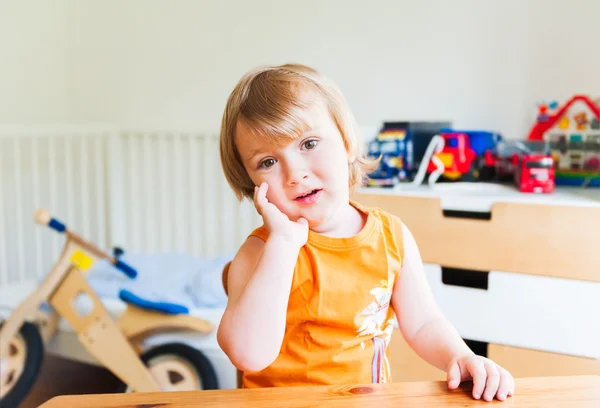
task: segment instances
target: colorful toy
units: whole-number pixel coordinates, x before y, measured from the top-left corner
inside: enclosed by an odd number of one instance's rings
[[[407,127],[401,126],[396,126],[392,127],[384,127],[378,134],[374,140],[369,143],[368,155],[372,158],[380,157],[381,159],[379,166],[376,170],[370,173],[367,183],[370,186],[393,186],[409,177],[412,172],[412,139]]]
[[[550,114],[538,115],[538,119],[531,129],[527,138],[531,141],[547,141],[550,145],[550,151],[556,166],[556,185],[583,185],[600,186],[600,105],[586,95],[575,95],[563,105]]]
[[[443,179],[450,180],[474,181],[479,179],[484,155],[486,150],[495,148],[498,142],[502,140],[502,136],[498,133],[485,131],[443,129],[440,136],[444,139],[444,146],[441,152],[434,154],[444,164],[445,170],[442,176]],[[427,168],[427,173],[430,174],[437,170],[437,165],[431,160]]]
[[[434,184],[442,166],[444,180],[478,181],[489,181],[500,180],[508,178],[516,184],[521,192],[536,192],[551,193],[555,186],[554,163],[546,144],[519,142],[505,142],[500,134],[488,131],[458,130],[444,129],[441,134],[432,140],[431,155],[427,157],[428,162],[426,172],[430,178],[430,185]],[[422,167],[415,181],[419,184],[422,180]],[[435,151],[433,146],[436,142]]]
[[[451,126],[451,122],[441,121],[429,121],[425,122],[405,121],[403,122],[385,122],[375,139],[370,142],[368,148],[368,155],[372,158],[381,158],[379,167],[368,175],[367,185],[376,186],[391,187],[401,182],[409,181],[414,178],[416,170],[424,159],[425,153],[433,137],[439,134],[442,129]]]
[[[497,145],[495,149],[490,149],[485,152],[485,167],[492,170],[487,173],[492,174],[498,179],[503,179],[507,178],[512,179],[521,192],[528,193],[552,193],[555,188],[555,174],[554,161],[547,148],[547,144],[534,142],[502,142]]]
[[[0,406],[17,406],[28,394],[38,375],[46,346],[57,332],[59,320],[63,317],[78,334],[78,339],[92,356],[123,381],[122,391],[178,391],[217,388],[216,374],[210,362],[201,351],[182,343],[160,344],[147,350],[143,345],[151,336],[178,331],[207,334],[213,331],[213,325],[207,321],[187,314],[182,305],[158,303],[139,298],[127,291],[121,291],[120,298],[127,303],[126,310],[116,319],[112,318],[98,297],[86,281],[84,274],[96,260],[106,259],[131,279],[136,278],[137,271],[117,258],[109,255],[72,231],[45,211],[37,211],[35,221],[64,234],[66,238],[63,251],[55,265],[36,290],[15,308],[7,319],[0,324]]]
[[[445,171],[445,165],[438,156],[442,151],[445,145],[444,139],[439,135],[435,135],[431,140],[425,151],[415,176],[411,183],[412,186],[418,186],[424,181],[426,174],[428,177],[428,186],[433,186]],[[429,173],[426,172],[429,168]]]
[[[549,104],[543,103],[538,104],[538,114],[537,118],[538,122],[544,122],[548,120],[550,116],[549,115],[558,107],[558,103],[555,101],[551,101],[553,102],[547,103]]]

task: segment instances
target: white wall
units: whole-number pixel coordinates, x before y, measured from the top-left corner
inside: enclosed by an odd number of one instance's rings
[[[362,126],[378,125],[385,119],[451,119],[457,127],[497,129],[509,137],[523,137],[529,128],[537,100],[553,98],[564,100],[574,93],[600,94],[600,54],[596,51],[600,2],[593,0],[452,0],[377,0],[353,3],[341,0],[271,1],[182,0],[175,2],[152,0],[59,0],[49,1],[0,2],[0,45],[3,59],[0,68],[0,123],[116,122],[135,125],[188,128],[211,131],[217,130],[224,102],[235,82],[244,71],[255,65],[296,61],[311,64],[333,77],[342,87]]]
[[[0,0],[0,124],[26,124],[51,123],[69,121],[72,117],[69,107],[69,75],[71,55],[69,51],[69,3],[64,0],[41,1],[29,0]]]
[[[496,129],[511,138],[524,137],[534,116],[536,101],[555,97],[559,102],[579,92],[600,96],[600,54],[596,51],[600,2],[593,0],[451,0],[376,0],[365,2],[350,2],[345,0],[265,1],[179,1],[69,1],[72,46],[71,55],[72,119],[78,121],[100,121],[217,130],[226,97],[241,74],[251,66],[294,61],[311,64],[333,77],[342,87],[362,126],[377,125],[387,119],[450,119],[459,127]]]
[[[383,120],[450,119],[458,127],[500,130],[508,138],[524,137],[534,117],[536,101],[547,98],[565,99],[577,92],[600,97],[600,55],[597,51],[599,4],[598,0],[375,0],[360,3],[337,0],[274,1],[190,0],[169,1],[147,0],[0,0],[0,125],[17,124],[108,123],[107,128],[141,127],[152,130],[192,130],[209,134],[217,132],[225,100],[239,77],[251,66],[295,61],[310,64],[334,78],[344,91],[361,126],[373,132]],[[12,221],[33,227],[21,233],[24,241],[35,235],[29,210],[20,209],[19,203],[48,207],[80,230],[84,230],[85,203],[73,196],[68,205],[77,210],[75,217],[40,194],[35,198],[28,144],[17,145],[12,138],[0,145],[0,209],[0,230],[13,263],[27,264],[32,261],[24,252],[15,251],[7,233]],[[221,177],[210,177],[206,191],[226,185]],[[74,174],[84,171],[82,158],[68,162]],[[57,184],[56,195],[71,191]],[[17,184],[23,193],[22,197],[15,194]],[[93,196],[92,203],[108,198]],[[43,160],[38,170],[44,175]],[[179,182],[175,176],[165,182]]]

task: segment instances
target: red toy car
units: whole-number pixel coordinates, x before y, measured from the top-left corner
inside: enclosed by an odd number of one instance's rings
[[[554,191],[555,187],[555,174],[554,161],[551,156],[542,154],[526,154],[516,158],[515,182],[519,188],[521,192],[538,193],[550,193]]]
[[[521,192],[534,193],[552,193],[555,189],[555,167],[553,158],[549,153],[539,152],[533,152],[521,143],[516,146],[518,150],[507,153],[505,148],[503,153],[494,153],[488,149],[485,154],[485,164],[488,168],[493,167],[495,171],[496,176],[501,179],[507,176],[513,179],[515,183]],[[518,147],[519,145],[523,145],[523,147]]]

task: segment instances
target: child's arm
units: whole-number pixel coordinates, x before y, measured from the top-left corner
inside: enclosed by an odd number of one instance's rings
[[[282,240],[269,239],[266,243],[259,238],[251,236],[243,245],[230,266],[228,280],[228,303],[218,329],[218,339],[219,345],[238,369],[250,372],[262,370],[274,361],[279,353],[285,329],[287,307],[294,269],[298,254],[298,248],[294,248]]]
[[[488,359],[474,354],[468,347],[454,328],[441,312],[430,290],[424,274],[420,253],[411,232],[403,224],[402,228],[404,247],[404,263],[394,288],[392,303],[403,336],[414,351],[426,361],[447,373],[448,385],[453,390],[463,381],[473,380],[473,397],[479,399],[482,395],[485,400],[491,401],[494,397],[503,400],[514,393],[514,381],[511,375],[504,369]]]
[[[260,371],[272,363],[279,354],[285,330],[287,309],[294,269],[300,249],[306,241],[309,227],[303,222],[292,222],[267,201],[266,196],[267,187],[262,185],[255,198],[257,209],[262,216],[270,233],[266,242],[257,237],[250,236],[242,246],[230,265],[228,279],[228,303],[218,329],[217,337],[219,345],[238,369],[249,372]]]

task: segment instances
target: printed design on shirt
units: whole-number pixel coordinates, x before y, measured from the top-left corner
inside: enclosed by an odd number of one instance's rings
[[[371,336],[374,353],[372,363],[372,383],[387,383],[390,377],[390,364],[386,354],[386,350],[390,342],[393,329],[392,319],[388,319],[388,311],[394,284],[394,275],[392,271],[388,271],[388,280],[381,280],[381,285],[368,292],[376,298],[360,312],[359,316],[365,316],[361,326],[358,330],[358,336]],[[361,345],[364,350],[365,347],[364,341]]]

